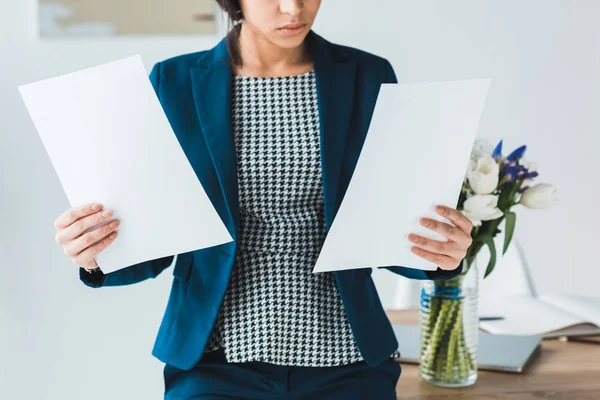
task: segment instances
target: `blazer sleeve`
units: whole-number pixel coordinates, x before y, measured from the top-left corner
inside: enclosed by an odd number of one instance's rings
[[[462,272],[462,267],[463,263],[461,262],[458,268],[451,270],[444,270],[439,267],[434,271],[427,271],[401,266],[388,266],[376,267],[379,268],[385,268],[392,272],[410,279],[427,280],[445,280],[453,278]],[[384,83],[398,83],[395,72],[390,62],[386,58],[384,61],[385,66],[384,79]]]
[[[137,283],[150,278],[154,278],[173,263],[175,256],[169,256],[138,263],[106,274],[101,271],[91,274],[83,268],[79,268],[79,279],[86,285],[93,288],[97,288],[107,286],[116,286],[127,285]],[[160,67],[160,63],[156,63],[153,67],[149,76],[149,79],[157,95],[159,95]]]
[[[106,274],[100,270],[98,273],[92,274],[88,273],[84,268],[79,268],[79,276],[81,281],[86,285],[93,288],[98,288],[108,286],[120,286],[134,284],[150,278],[156,278],[159,274],[173,263],[175,256],[169,256],[138,263]]]

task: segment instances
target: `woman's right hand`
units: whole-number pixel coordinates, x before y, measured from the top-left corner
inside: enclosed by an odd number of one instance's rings
[[[102,205],[95,203],[89,203],[70,208],[60,215],[55,221],[56,233],[55,240],[64,249],[64,253],[69,257],[76,266],[91,270],[98,266],[95,260],[96,255],[109,246],[118,235],[118,231],[114,230],[119,226],[120,221],[116,219],[102,226],[85,233],[84,232],[91,227],[107,221],[111,218],[113,214],[112,210],[102,210]]]

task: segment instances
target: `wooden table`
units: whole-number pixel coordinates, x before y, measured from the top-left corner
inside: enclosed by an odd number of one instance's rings
[[[402,373],[397,387],[398,399],[417,399],[422,400],[445,399],[471,399],[484,400],[513,399],[520,400],[541,399],[596,400],[600,399],[600,340],[593,338],[591,343],[556,340],[543,340],[541,352],[536,356],[521,374],[484,371],[479,370],[477,383],[466,388],[444,388],[432,386],[420,379],[417,365],[402,363]],[[418,324],[418,310],[386,310],[391,323]]]

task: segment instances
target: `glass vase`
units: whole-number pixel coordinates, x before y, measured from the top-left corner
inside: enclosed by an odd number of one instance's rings
[[[435,386],[452,387],[462,387],[474,384],[477,379],[477,357],[479,317],[478,312],[478,272],[476,258],[469,261],[463,260],[463,272],[454,278],[447,280],[433,280],[423,281],[421,286],[420,309],[420,322],[421,330],[419,374],[422,379]]]

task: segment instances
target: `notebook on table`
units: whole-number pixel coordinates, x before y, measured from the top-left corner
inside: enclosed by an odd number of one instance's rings
[[[499,316],[503,319],[480,322],[480,328],[491,333],[509,335],[538,335],[543,338],[555,338],[564,336],[571,337],[600,335],[600,298],[560,294],[543,294],[538,296],[524,295],[514,295],[497,298],[480,304],[480,316]]]
[[[497,335],[484,332],[479,332],[478,353],[478,369],[485,370],[518,373],[522,372],[529,363],[539,351],[541,339],[537,336],[531,336]],[[399,344],[399,351],[402,355],[396,360],[402,363],[407,363],[418,364],[420,355],[420,326],[410,325],[392,324],[395,333]]]

